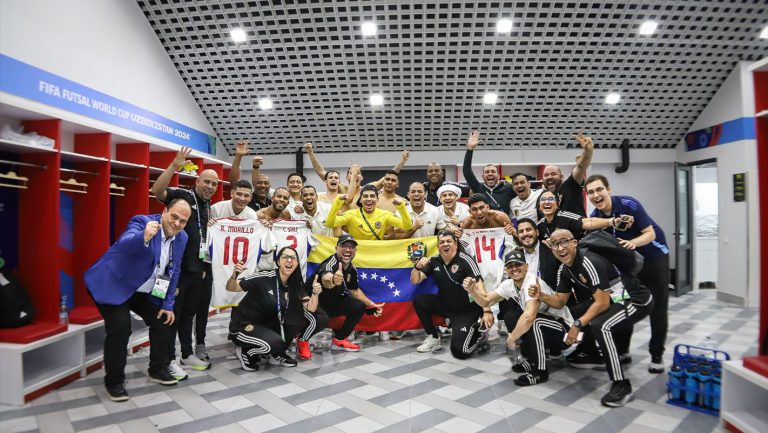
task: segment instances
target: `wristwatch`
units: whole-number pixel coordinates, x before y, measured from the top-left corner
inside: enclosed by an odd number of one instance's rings
[[[578,319],[573,322],[573,326],[579,329],[579,330],[583,330],[583,326],[582,322]]]

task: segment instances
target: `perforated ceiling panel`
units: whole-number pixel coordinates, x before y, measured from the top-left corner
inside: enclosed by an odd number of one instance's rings
[[[211,124],[231,154],[237,139],[246,139],[261,154],[289,153],[310,139],[319,152],[382,151],[408,147],[414,150],[435,150],[462,147],[471,128],[481,129],[487,147],[558,147],[572,145],[571,132],[582,127],[593,136],[598,147],[615,147],[627,138],[634,148],[674,148],[739,60],[757,60],[768,55],[768,41],[757,37],[768,21],[768,2],[764,1],[435,1],[337,1],[295,0],[273,1],[196,1],[138,0],[139,5]],[[512,17],[514,25],[510,34],[496,34],[496,21],[501,17]],[[363,37],[359,29],[363,20],[375,20],[379,31],[374,37]],[[658,30],[651,36],[639,36],[638,29],[647,18],[658,22]],[[237,26],[247,30],[247,41],[236,45],[228,32]],[[265,96],[274,100],[274,109],[262,112],[256,101]],[[497,105],[483,105],[483,94],[488,91],[498,92]],[[384,94],[384,106],[371,107],[368,97],[373,93]],[[618,92],[622,99],[614,106],[603,103],[608,92]]]

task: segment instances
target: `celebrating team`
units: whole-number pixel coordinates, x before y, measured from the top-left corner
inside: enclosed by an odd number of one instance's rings
[[[203,371],[211,366],[205,340],[213,284],[221,284],[234,297],[229,333],[243,370],[257,370],[260,360],[290,368],[298,363],[286,350],[295,340],[297,357],[311,359],[309,340],[335,317],[331,349],[359,351],[361,347],[348,338],[365,313],[378,317],[385,314],[384,304],[372,301],[359,286],[357,270],[353,264],[359,240],[405,239],[437,235],[438,255],[416,259],[409,280],[414,286],[431,277],[438,293],[416,295],[412,304],[427,336],[416,350],[425,353],[442,350],[441,335],[449,333],[451,355],[463,360],[484,347],[495,318],[490,306],[499,303],[499,319],[507,326],[507,347],[520,350],[523,357],[511,367],[521,375],[514,382],[523,387],[548,381],[547,359],[563,357],[574,367],[592,368],[604,365],[611,380],[610,390],[600,401],[607,407],[620,407],[633,398],[632,388],[621,367],[630,361],[629,347],[633,324],[650,315],[651,329],[649,373],[663,373],[662,355],[666,338],[669,256],[663,232],[634,197],[613,195],[608,179],[599,174],[586,177],[594,147],[591,139],[579,133],[576,138],[582,150],[567,178],[557,166],[545,165],[541,189],[533,190],[528,176],[518,173],[508,183],[500,179],[496,164],[483,167],[482,183],[471,170],[473,154],[481,139],[476,130],[469,137],[462,171],[469,187],[445,180],[439,163],[429,164],[426,181],[410,184],[407,200],[396,195],[400,171],[410,155],[404,150],[400,163],[375,182],[364,184],[360,167],[352,164],[343,183],[338,172],[324,170],[309,142],[304,147],[318,175],[325,181],[326,192],[319,193],[299,172],[288,175],[287,186],[271,189],[270,179],[260,171],[264,158],[253,156],[252,183],[240,178],[240,162],[248,152],[246,144],[238,142],[230,176],[231,200],[210,204],[220,179],[213,169],[200,172],[192,189],[169,187],[175,172],[186,164],[191,150],[183,147],[152,186],[152,193],[167,206],[162,215],[134,217],[125,233],[86,274],[86,284],[105,320],[105,387],[115,402],[129,399],[123,384],[127,340],[130,334],[129,310],[139,313],[150,326],[150,380],[170,386],[187,377],[184,367]],[[265,231],[294,220],[308,232],[338,237],[336,251],[305,277],[307,249],[295,241],[290,245],[263,243],[239,247],[253,249],[248,262],[233,257],[222,282],[210,260],[212,239],[232,218]],[[500,266],[490,269],[465,248],[477,233],[497,236],[507,247],[503,260],[504,280]],[[144,263],[133,271],[129,284],[116,265],[128,262]],[[587,218],[584,191],[595,209]],[[637,256],[643,257],[634,268],[623,265]],[[120,297],[109,291],[116,284],[123,288]],[[176,334],[180,343],[181,357],[175,357]],[[443,317],[440,327],[433,316]],[[469,196],[467,205],[458,199]]]

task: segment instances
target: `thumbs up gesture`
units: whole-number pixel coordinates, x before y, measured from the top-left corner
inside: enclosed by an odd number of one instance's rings
[[[318,279],[317,275],[316,274],[312,283],[312,293],[315,294],[319,294],[322,292],[323,288]]]
[[[538,276],[535,283],[531,284],[528,288],[528,294],[531,298],[538,299],[540,294],[540,282]]]
[[[334,286],[338,286],[342,284],[343,282],[343,275],[342,268],[340,265],[337,270],[333,275],[333,282]]]

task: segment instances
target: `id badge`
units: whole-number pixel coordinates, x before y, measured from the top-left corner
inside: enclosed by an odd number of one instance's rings
[[[165,299],[170,283],[170,278],[165,275],[158,275],[155,281],[155,283],[151,292],[151,295],[157,297],[161,299]]]
[[[205,262],[210,263],[210,259],[208,255],[208,252],[205,241],[200,243],[199,252],[199,258]]]

